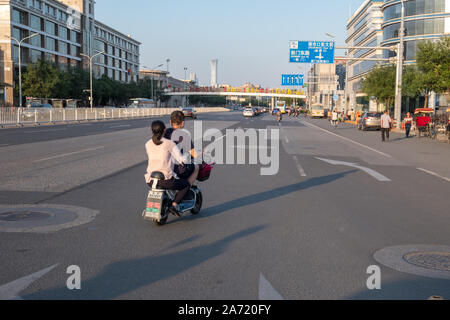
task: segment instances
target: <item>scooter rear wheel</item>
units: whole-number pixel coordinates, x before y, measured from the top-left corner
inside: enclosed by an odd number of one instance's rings
[[[167,221],[169,214],[169,208],[168,201],[166,200],[164,200],[161,209],[161,219],[158,223],[158,221],[154,221],[154,224],[158,226],[164,226],[167,222]]]
[[[199,213],[200,213],[202,206],[203,199],[202,198],[202,194],[199,190],[197,193],[196,203],[195,206],[191,211],[192,214],[195,215]]]

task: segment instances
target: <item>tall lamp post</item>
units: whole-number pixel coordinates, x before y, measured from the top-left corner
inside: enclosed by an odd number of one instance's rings
[[[332,99],[331,95],[335,96],[334,95],[334,89],[332,93],[330,92],[331,90],[331,80],[332,70],[330,70],[329,78],[329,82],[328,87],[329,88],[328,93],[328,104],[331,104],[331,109],[333,109],[333,100],[332,100],[334,97]],[[326,36],[330,37],[335,40],[336,40],[336,37],[333,35],[329,33],[326,33]]]
[[[151,74],[151,99],[154,100],[154,76],[152,70],[155,70],[163,66],[165,64],[160,64],[160,65],[150,68],[150,69],[146,66],[144,66],[144,68],[149,69]]]
[[[397,76],[396,81],[395,104],[395,112],[396,128],[399,129],[401,128],[401,120],[402,98],[402,89],[403,71],[404,49],[404,35],[405,31],[404,26],[405,10],[405,6],[404,4],[405,0],[401,0],[401,20],[399,34],[400,40],[399,38],[399,43],[397,49]]]
[[[185,89],[187,92],[187,72],[188,68],[186,67],[184,67],[184,71],[185,75],[184,74],[185,85]],[[187,101],[188,97],[186,94],[185,99],[185,107],[187,107]]]
[[[19,47],[18,51],[19,65],[19,104],[22,109],[22,74],[21,67],[22,69],[21,62],[21,47],[23,42],[33,37],[38,35],[38,33],[36,33],[26,37],[19,41],[19,40],[13,37],[9,36],[7,36],[8,38],[17,42]]]
[[[106,52],[104,51],[103,51],[91,56],[83,54],[80,54],[80,55],[88,58],[89,59],[90,73],[90,103],[91,111],[93,108],[93,77],[92,66],[93,58],[102,54]]]

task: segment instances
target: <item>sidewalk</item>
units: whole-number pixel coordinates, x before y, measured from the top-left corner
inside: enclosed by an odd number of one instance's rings
[[[424,137],[418,138],[414,130],[409,139],[406,138],[404,130],[393,129],[390,142],[382,142],[380,131],[371,130],[362,132],[358,130],[354,122],[348,121],[337,128],[330,128],[328,121],[312,120],[308,121],[334,133],[388,154],[394,158],[403,162],[420,170],[435,173],[444,178],[445,180],[450,181],[450,144]]]

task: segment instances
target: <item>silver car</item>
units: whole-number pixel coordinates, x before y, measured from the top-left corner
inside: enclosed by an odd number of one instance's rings
[[[381,129],[381,119],[382,113],[372,112],[365,112],[360,119],[358,125],[358,129],[361,130],[365,131],[369,129]]]

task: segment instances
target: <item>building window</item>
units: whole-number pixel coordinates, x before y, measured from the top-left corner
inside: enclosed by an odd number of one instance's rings
[[[66,42],[60,41],[59,40],[58,47],[58,52],[62,53],[63,54],[68,54],[68,46]]]
[[[12,11],[12,20],[17,23],[24,24],[22,25],[27,25],[27,17],[25,12],[14,9]]]
[[[32,14],[30,16],[30,27],[36,30],[42,31],[42,19]]]
[[[37,62],[37,61],[42,59],[42,52],[37,50],[30,49],[30,62],[34,62],[33,63]]]
[[[60,26],[58,26],[58,36],[63,39],[66,40],[68,40],[68,29],[64,27]]]
[[[56,63],[56,56],[52,54],[46,53],[44,55],[46,61],[48,61],[52,63]]]
[[[45,21],[45,32],[52,35],[56,35],[56,27],[55,23],[53,23],[49,21]]]
[[[37,47],[42,47],[42,36],[40,35],[39,35],[32,37],[30,40],[30,44]]]
[[[46,37],[46,42],[45,47],[47,50],[56,51],[56,40],[52,38],[48,37]]]
[[[71,30],[70,33],[70,41],[77,43],[80,43],[79,38],[79,33],[78,33],[75,31]]]

